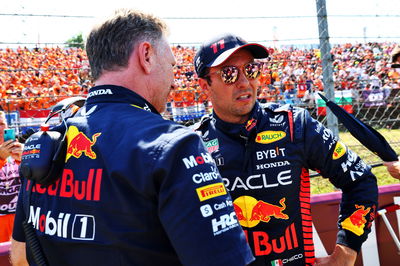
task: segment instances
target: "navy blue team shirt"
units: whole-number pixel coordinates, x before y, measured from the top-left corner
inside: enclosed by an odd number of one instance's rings
[[[305,109],[271,103],[262,106],[257,101],[245,124],[234,124],[223,121],[214,113],[203,118],[201,122],[194,127],[202,137],[209,152],[214,159],[232,198],[239,222],[242,226],[256,259],[251,265],[313,265],[315,260],[311,210],[311,193],[309,169],[317,170],[334,185],[342,190],[342,199],[339,212],[337,242],[358,251],[370,232],[377,204],[378,192],[376,177],[372,174],[368,165],[318,121],[313,119]],[[314,219],[323,219],[323,217],[314,217]]]
[[[30,203],[28,198],[29,181],[23,180],[15,221],[13,237],[16,241],[26,242],[21,223],[26,219],[32,224],[50,265],[102,265],[111,263],[118,265],[246,265],[254,259],[233,208],[233,204],[214,162],[198,135],[191,130],[162,118],[152,105],[134,92],[122,87],[104,85],[91,88],[82,115],[68,119],[68,145],[65,165],[62,174],[56,183],[46,188],[36,184],[32,189]],[[28,262],[33,263],[29,255]]]

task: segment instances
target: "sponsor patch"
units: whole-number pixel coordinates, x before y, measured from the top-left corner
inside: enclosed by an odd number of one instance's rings
[[[219,144],[218,139],[215,139],[205,142],[205,145],[209,153],[211,153],[219,149]]]
[[[35,229],[41,232],[46,235],[53,236],[60,238],[72,239],[86,241],[90,240],[94,240],[95,236],[95,217],[91,215],[66,213],[62,212],[58,213],[50,211],[43,212],[40,207],[35,207],[31,205],[30,207],[29,218],[28,223],[31,223]]]
[[[278,254],[286,254],[285,251],[289,251],[295,249],[299,247],[299,242],[294,222],[284,229],[286,230],[282,234],[274,235],[269,235],[267,232],[254,230],[249,231],[245,228],[244,231],[249,243],[251,243],[254,248],[253,251],[255,256],[267,256],[271,254],[277,255]],[[288,259],[280,259],[282,263],[286,263],[301,257],[301,254],[292,257]],[[294,265],[305,265],[302,263],[294,263]]]
[[[283,131],[265,131],[258,133],[255,140],[257,143],[266,144],[272,143],[280,140],[286,137],[286,133]]]
[[[239,226],[239,225],[236,218],[235,212],[231,212],[231,214],[225,214],[219,217],[219,219],[212,219],[212,225],[214,236],[225,232],[231,229]]]
[[[336,160],[340,158],[345,154],[347,149],[346,150],[346,146],[339,141],[340,142],[337,142],[332,155],[333,160]]]
[[[223,183],[215,183],[213,184],[201,187],[196,189],[200,201],[204,201],[212,198],[227,194],[225,187]]]
[[[212,156],[208,153],[201,153],[201,155],[197,156],[196,157],[192,155],[187,158],[183,158],[182,160],[188,170],[189,169],[205,163],[212,163],[213,161]]]
[[[89,91],[88,98],[95,96],[106,95],[111,95],[113,94],[111,90],[112,89],[99,89],[97,90],[95,90],[90,92]]]
[[[192,179],[194,183],[199,184],[203,182],[212,181],[213,181],[219,178],[219,175],[216,169],[212,165],[211,168],[211,172],[207,172],[205,173],[201,172],[197,173],[192,176]]]
[[[277,219],[282,219],[286,220],[290,217],[283,212],[286,210],[285,197],[281,198],[278,204],[273,204],[265,202],[261,200],[257,200],[250,196],[242,196],[236,199],[235,199],[233,203],[235,212],[239,222],[243,227],[247,227],[249,228],[257,226],[261,222],[268,223],[272,218]]]
[[[357,210],[355,211],[341,223],[343,229],[349,230],[350,231],[359,236],[361,236],[364,232],[364,228],[367,221],[365,217],[369,212],[370,211],[370,207],[369,207],[365,209],[365,206],[356,204],[355,207]]]
[[[245,127],[247,131],[249,131],[255,127],[257,122],[257,120],[253,118],[253,119],[247,121],[246,125]]]
[[[208,204],[201,206],[200,209],[201,212],[203,217],[207,217],[212,215],[213,213],[213,211],[210,205]]]
[[[265,150],[260,151],[256,151],[256,159],[259,160],[276,158],[280,156],[285,157],[285,148],[283,148],[275,147],[275,149]]]
[[[92,146],[96,143],[97,139],[102,133],[96,133],[92,136],[92,140],[89,138],[75,126],[70,126],[67,132],[67,136],[68,144],[66,157],[65,162],[67,162],[71,156],[76,158],[80,158],[83,153],[86,156],[91,159],[96,159],[96,153],[92,150]]]
[[[242,190],[255,190],[260,189],[273,188],[281,185],[284,186],[292,184],[291,168],[280,172],[275,177],[269,176],[268,179],[266,173],[252,175],[247,177],[236,177],[233,181],[224,177],[223,180],[225,183],[226,187],[229,191]]]
[[[37,145],[31,144],[33,145],[25,145],[23,151],[22,156],[24,159],[35,158],[40,158],[41,144],[35,144]]]

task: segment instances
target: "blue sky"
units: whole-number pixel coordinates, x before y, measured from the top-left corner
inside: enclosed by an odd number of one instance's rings
[[[8,25],[0,27],[1,41],[3,43],[63,43],[72,36],[82,32],[85,37],[94,24],[104,16],[111,13],[113,9],[121,7],[133,7],[156,15],[165,18],[171,30],[170,43],[197,44],[217,34],[225,32],[231,32],[241,36],[248,41],[258,41],[270,46],[297,43],[318,43],[318,32],[315,0],[281,0],[277,1],[265,0],[199,0],[195,1],[189,0],[145,0],[115,0],[111,1],[75,0],[62,1],[50,0],[10,0],[2,6],[1,14],[33,14],[81,16],[88,16],[84,18],[63,17],[11,16],[0,16],[1,25]],[[400,42],[400,26],[400,0],[326,0],[327,4],[328,19],[331,42],[362,42],[364,36],[375,38],[368,40]],[[241,19],[199,19],[204,17],[211,18],[241,17]],[[196,19],[175,19],[179,17],[196,18]],[[2,44],[1,47],[14,45],[10,44]]]

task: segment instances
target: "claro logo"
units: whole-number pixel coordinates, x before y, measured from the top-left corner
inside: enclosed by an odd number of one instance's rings
[[[265,131],[258,133],[255,140],[257,143],[266,144],[272,143],[280,140],[286,137],[286,133],[283,131]]]

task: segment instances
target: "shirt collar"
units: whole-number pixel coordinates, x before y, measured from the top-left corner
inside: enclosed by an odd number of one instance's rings
[[[226,122],[221,119],[217,116],[215,112],[213,112],[213,118],[215,122],[215,127],[228,134],[234,135],[249,136],[251,132],[256,132],[257,128],[259,111],[260,110],[260,106],[258,102],[256,101],[247,121],[246,122],[242,124],[238,124]]]
[[[146,100],[141,96],[133,91],[128,89],[124,87],[112,85],[101,85],[93,87],[89,90],[88,96],[86,102],[88,105],[102,102],[127,103],[135,107],[158,114],[160,115],[158,111]]]

